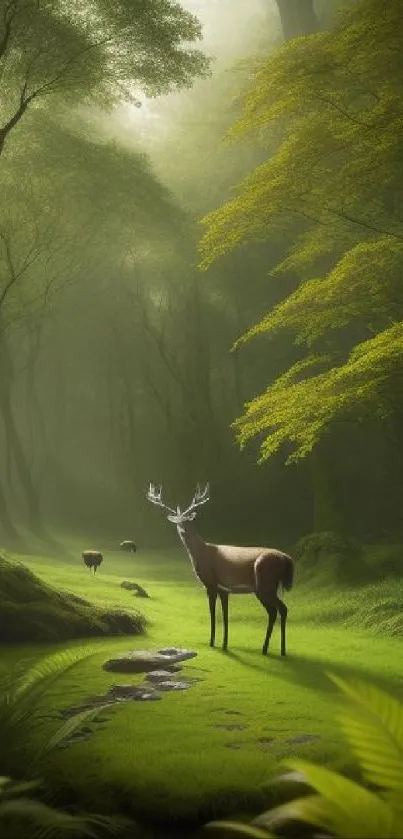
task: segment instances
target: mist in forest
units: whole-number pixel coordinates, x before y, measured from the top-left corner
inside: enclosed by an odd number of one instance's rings
[[[42,535],[67,531],[94,534],[112,542],[134,537],[140,546],[154,546],[175,539],[175,531],[147,505],[145,494],[150,481],[161,485],[168,505],[189,502],[197,482],[210,481],[211,499],[199,527],[207,539],[289,545],[308,532],[335,530],[360,540],[398,539],[400,526],[397,499],[403,480],[396,454],[396,437],[386,433],[381,416],[361,425],[343,418],[332,424],[312,453],[287,466],[288,444],[258,465],[260,437],[240,450],[232,424],[250,402],[304,355],[285,331],[269,342],[262,336],[234,352],[234,342],[297,288],[299,280],[292,268],[275,278],[269,270],[284,257],[284,243],[271,236],[250,241],[201,272],[198,243],[202,234],[200,219],[232,198],[237,185],[267,157],[267,148],[248,139],[227,145],[222,139],[241,112],[240,97],[251,82],[256,64],[282,44],[290,25],[272,0],[186,0],[181,6],[196,15],[203,26],[203,40],[196,46],[211,59],[211,74],[172,91],[158,91],[149,99],[139,83],[136,101],[106,106],[103,100],[88,102],[61,89],[37,107],[28,108],[1,140],[0,316],[1,410],[0,439],[2,469],[0,477],[1,540],[11,545],[19,533]],[[317,27],[327,27],[339,3],[324,0],[315,4]],[[11,103],[22,83],[11,61],[7,91]],[[1,118],[7,126],[12,110]]]

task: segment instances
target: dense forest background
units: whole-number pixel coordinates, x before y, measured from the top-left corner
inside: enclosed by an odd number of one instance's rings
[[[109,90],[100,89],[97,63],[85,46],[85,32],[65,17],[39,13],[37,3],[25,4],[32,25],[15,29],[17,48],[7,42],[8,22],[18,4],[5,4],[0,58],[3,62],[0,143],[1,212],[0,231],[0,534],[6,546],[21,534],[71,530],[113,539],[136,537],[141,547],[162,544],[175,535],[147,504],[144,494],[149,482],[162,483],[169,504],[185,502],[197,481],[211,481],[211,503],[200,528],[207,539],[290,545],[309,532],[334,530],[364,542],[401,541],[403,524],[399,506],[403,487],[403,394],[398,347],[388,368],[382,367],[370,398],[361,400],[357,380],[337,393],[346,410],[328,411],[312,446],[304,444],[302,428],[311,428],[328,396],[313,383],[318,402],[279,391],[284,415],[272,421],[275,427],[286,427],[304,404],[299,428],[286,431],[279,445],[258,465],[259,449],[270,421],[262,424],[241,452],[232,423],[244,413],[244,406],[312,352],[345,361],[353,347],[397,323],[401,317],[401,234],[398,134],[390,118],[398,119],[399,71],[391,20],[374,38],[381,55],[374,68],[368,42],[351,70],[353,42],[339,33],[338,0],[286,2],[241,0],[226,29],[231,1],[181,4],[192,12],[209,15],[200,49],[212,57],[209,76],[200,54],[190,55],[177,65],[177,77],[164,86],[147,63],[148,78],[139,78],[139,96],[122,96],[122,65],[108,69]],[[213,212],[228,213],[237,185],[252,172],[271,178],[267,165],[275,159],[280,193],[248,203],[257,211],[248,229],[238,205],[238,248],[219,245],[221,216],[212,216],[205,251],[200,253],[201,218]],[[262,99],[249,100],[249,115],[263,135],[225,144],[222,138],[243,112],[242,95],[251,86],[255,69],[273,56],[279,73],[261,77]],[[294,294],[295,307],[275,310],[284,321],[232,352],[233,343]],[[326,285],[315,297],[327,307],[311,305],[309,294],[297,304],[306,282],[326,282],[345,254],[351,261],[328,292]],[[383,90],[390,111],[380,109],[369,140],[361,116],[378,101]],[[300,144],[287,180],[278,160],[294,133]],[[306,103],[317,105],[323,95],[333,123],[315,120]],[[307,336],[302,333],[307,311],[327,326]],[[329,70],[332,49],[339,49],[341,71],[336,79]],[[301,50],[313,57],[302,80],[297,59]],[[314,179],[314,158],[333,161]],[[381,6],[367,0],[368,18],[368,28]],[[319,42],[301,42],[292,39],[313,33]],[[286,464],[297,442],[302,456]],[[248,184],[238,193],[248,202]],[[175,82],[190,86],[174,93]],[[38,62],[38,44],[47,44]],[[86,58],[74,64],[78,49]],[[304,183],[310,204],[302,201]],[[381,363],[374,355],[368,369]],[[269,200],[278,201],[270,215]],[[342,198],[348,186],[349,205]],[[200,270],[206,249],[210,255]]]

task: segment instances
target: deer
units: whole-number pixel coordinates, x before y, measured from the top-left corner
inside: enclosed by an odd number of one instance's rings
[[[132,540],[125,540],[121,542],[119,546],[121,550],[132,553],[134,553],[138,551],[136,543]]]
[[[93,568],[95,574],[97,569],[103,561],[103,556],[101,552],[93,550],[87,550],[82,553],[82,558],[84,562],[85,566],[91,570]]]
[[[228,649],[228,607],[230,594],[246,594],[253,593],[266,610],[268,617],[267,629],[261,653],[267,655],[272,632],[279,612],[281,631],[281,655],[286,657],[286,629],[288,609],[284,602],[277,596],[280,586],[286,591],[292,588],[294,577],[294,561],[289,555],[277,549],[264,547],[241,547],[229,545],[221,545],[205,542],[197,532],[194,523],[198,509],[209,501],[209,483],[202,491],[198,483],[191,504],[184,511],[177,506],[176,511],[162,501],[162,486],[158,490],[151,482],[146,497],[153,504],[168,511],[167,520],[176,525],[178,534],[188,554],[195,575],[205,588],[207,593],[210,615],[210,647],[215,647],[216,623],[216,604],[218,596],[221,603],[223,622],[223,651]]]

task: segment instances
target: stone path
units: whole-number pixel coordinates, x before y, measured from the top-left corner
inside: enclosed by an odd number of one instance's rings
[[[195,657],[198,653],[180,648],[167,647],[156,651],[144,650],[138,650],[122,653],[119,657],[106,661],[103,665],[103,669],[107,671],[138,674],[146,673],[143,684],[113,684],[105,694],[90,696],[79,705],[74,707],[65,709],[61,713],[62,718],[68,719],[81,712],[99,708],[107,712],[123,702],[138,701],[152,701],[161,700],[165,691],[185,691],[193,684],[200,681],[201,677],[189,677],[184,680],[173,675],[183,668],[180,663]],[[96,727],[104,726],[108,718],[97,716],[91,721],[91,726],[87,725],[83,726],[60,744],[58,748],[66,748],[73,743],[88,738]]]
[[[141,684],[123,683],[112,684],[104,695],[94,695],[87,698],[78,706],[61,711],[61,717],[68,719],[81,712],[99,708],[101,713],[95,716],[91,723],[84,725],[57,747],[66,748],[73,743],[87,739],[97,728],[104,727],[108,722],[108,712],[121,703],[137,701],[157,701],[162,699],[165,692],[187,690],[194,684],[200,681],[202,677],[196,676],[184,678],[175,674],[183,669],[183,662],[196,657],[197,653],[182,648],[168,647],[154,651],[150,650],[134,650],[123,653],[116,658],[107,660],[103,665],[105,671],[135,674],[144,674],[144,680]],[[247,748],[258,748],[266,751],[274,745],[289,746],[299,745],[321,739],[319,734],[301,733],[286,739],[285,735],[290,734],[289,729],[285,729],[263,726],[263,730],[269,731],[270,735],[257,737],[239,742],[230,742],[222,744],[226,748],[236,750]],[[246,722],[228,722],[211,722],[209,727],[230,732],[247,730],[251,726]],[[211,713],[222,713],[228,716],[245,716],[242,711],[220,707],[213,708]]]

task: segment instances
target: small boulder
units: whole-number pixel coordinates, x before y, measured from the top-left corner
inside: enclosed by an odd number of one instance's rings
[[[149,595],[144,588],[139,585],[139,584],[128,581],[123,581],[120,586],[124,589],[135,592],[137,597],[149,598]]]
[[[166,648],[155,652],[146,650],[136,650],[123,653],[116,658],[107,660],[103,665],[103,669],[109,671],[138,673],[143,672],[148,672],[166,668],[170,669],[174,665],[182,661],[195,657],[197,653],[179,648]]]
[[[186,690],[192,685],[188,682],[185,682],[173,680],[158,681],[158,688],[163,691],[171,691]]]

